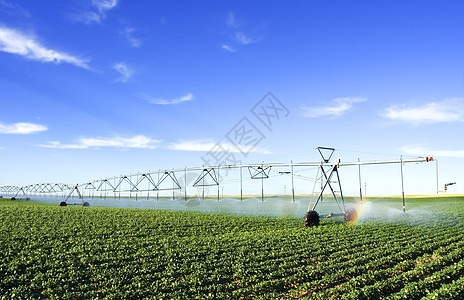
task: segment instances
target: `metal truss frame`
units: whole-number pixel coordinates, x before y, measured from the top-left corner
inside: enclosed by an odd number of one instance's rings
[[[133,183],[132,182],[128,176],[122,176],[117,184],[114,186],[113,191],[114,192],[116,192],[116,190],[121,191],[132,191],[137,190],[137,188],[135,184]],[[131,189],[125,190],[118,189],[124,181],[128,183]]]
[[[68,202],[66,201],[72,196],[75,191],[76,191],[79,197],[79,200],[80,198],[83,202],[83,196],[80,191],[79,189],[79,185],[77,183],[71,190],[70,192],[64,201],[64,202]]]
[[[100,184],[96,190],[99,191],[114,191],[115,189],[115,187],[111,184],[110,180],[115,178],[107,178],[109,179],[104,179],[100,181]],[[104,186],[105,186],[105,188],[101,188]],[[106,188],[109,186],[111,188]]]
[[[173,190],[182,189],[178,181],[174,171],[164,171],[163,175],[160,178],[156,186],[157,187],[156,190],[158,191],[169,190]],[[160,188],[161,183],[165,181],[168,177],[169,178],[172,180],[173,187],[171,188]]]
[[[150,173],[144,173],[142,174],[141,174],[134,186],[134,190],[135,189],[138,191],[155,191],[158,189],[157,185],[152,177]],[[141,188],[138,187],[145,181],[148,181],[148,184],[149,188],[145,189]],[[154,187],[152,188],[150,188],[150,185]]]
[[[197,179],[195,181],[193,185],[194,187],[213,186],[219,185],[219,177],[217,172],[216,174],[215,168],[204,168],[201,172]],[[212,179],[214,183],[205,183],[204,181],[206,177],[207,177]]]
[[[218,200],[220,180],[219,173],[220,169],[240,169],[240,186],[241,200],[243,195],[242,180],[242,168],[247,168],[251,179],[262,179],[262,197],[264,201],[264,179],[269,178],[272,167],[290,167],[292,178],[292,192],[294,198],[293,183],[293,167],[318,167],[323,181],[322,191],[313,206],[313,211],[322,198],[324,192],[328,187],[334,197],[341,211],[345,213],[344,199],[340,181],[339,168],[345,166],[377,165],[386,164],[397,164],[427,162],[435,160],[430,157],[421,157],[409,159],[374,161],[360,162],[362,161],[343,163],[339,160],[335,162],[330,161],[335,150],[334,148],[318,147],[317,149],[322,158],[322,162],[283,163],[222,165],[214,166],[177,169],[141,173],[111,177],[92,181],[79,185],[74,185],[59,183],[40,183],[21,186],[8,185],[0,186],[0,192],[10,194],[29,193],[48,194],[69,192],[67,199],[77,192],[80,198],[84,197],[79,189],[87,189],[102,192],[121,192],[120,187],[126,182],[130,187],[122,191],[131,192],[179,190],[185,188],[186,193],[187,186],[182,188],[176,176],[176,173],[192,171],[201,173],[194,182],[192,186],[197,187],[214,186],[218,186]],[[340,196],[338,197],[333,185],[334,181],[331,181],[335,175],[340,191]],[[208,183],[204,183],[206,179],[210,179]],[[153,175],[158,175],[157,181]],[[141,186],[147,184],[147,188]]]
[[[251,179],[265,179],[269,178],[269,176],[271,169],[272,166],[270,165],[266,166],[263,165],[259,166],[248,166],[248,168],[250,175]]]

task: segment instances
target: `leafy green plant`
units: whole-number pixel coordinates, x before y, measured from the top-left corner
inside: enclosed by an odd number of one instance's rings
[[[313,228],[304,228],[301,219],[239,216],[185,212],[69,206],[63,207],[40,204],[28,201],[0,199],[0,294],[4,299],[45,298],[57,299],[68,298],[217,298],[247,299],[257,298],[376,299],[380,298],[437,299],[462,299],[462,281],[464,270],[464,215],[464,204],[456,204],[453,209],[435,210],[433,221],[399,216],[396,221],[378,219],[353,225],[332,221]]]

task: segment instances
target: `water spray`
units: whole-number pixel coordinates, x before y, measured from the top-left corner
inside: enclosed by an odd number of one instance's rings
[[[350,221],[356,218],[357,212],[346,209],[340,180],[339,169],[346,166],[358,166],[360,200],[363,201],[361,174],[361,165],[377,165],[400,164],[401,172],[403,203],[403,210],[405,212],[403,174],[402,165],[406,163],[419,163],[433,161],[433,157],[422,157],[407,159],[376,161],[367,161],[363,162],[359,159],[355,162],[331,161],[335,148],[319,147],[317,149],[322,158],[321,162],[279,163],[240,164],[195,167],[178,169],[151,171],[142,173],[115,176],[91,181],[76,185],[52,183],[40,183],[22,186],[0,186],[0,193],[5,193],[17,197],[21,192],[24,196],[31,195],[54,195],[60,192],[65,199],[61,204],[65,204],[68,199],[77,193],[80,199],[84,199],[80,189],[88,189],[89,198],[91,193],[93,198],[95,194],[102,193],[110,193],[109,197],[121,198],[121,193],[129,194],[131,198],[134,191],[137,198],[139,192],[147,192],[147,199],[156,192],[156,200],[160,200],[160,192],[167,191],[172,191],[175,199],[174,190],[178,190],[185,200],[188,199],[187,184],[182,187],[177,178],[181,174],[191,173],[199,174],[192,186],[203,190],[208,185],[217,186],[217,199],[220,200],[220,183],[219,173],[225,171],[221,169],[236,169],[239,177],[237,181],[240,192],[240,201],[244,200],[243,180],[245,175],[242,171],[243,167],[249,170],[249,179],[261,182],[261,202],[265,198],[265,186],[264,182],[270,178],[270,173],[285,167],[285,174],[291,175],[292,201],[295,202],[295,193],[294,177],[304,177],[295,173],[295,169],[302,167],[316,167],[318,171],[314,181],[313,194],[317,183],[321,181],[321,191],[315,203],[310,199],[305,219],[305,225],[319,225],[319,215],[315,209],[322,200],[325,190],[329,188],[337,203],[341,214],[329,214],[324,217],[344,216],[345,220]],[[202,197],[204,201],[205,196],[203,191]],[[446,184],[446,187],[455,183]],[[336,187],[332,183],[338,183]],[[335,181],[331,181],[333,177]]]

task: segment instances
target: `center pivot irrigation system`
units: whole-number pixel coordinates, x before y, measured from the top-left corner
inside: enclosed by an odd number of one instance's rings
[[[217,186],[217,199],[220,199],[221,170],[226,172],[232,169],[240,169],[240,200],[243,200],[243,182],[242,169],[248,169],[249,179],[261,181],[261,198],[264,202],[264,180],[270,177],[271,169],[288,168],[278,174],[286,174],[291,176],[292,194],[292,200],[295,201],[294,176],[299,176],[293,172],[295,167],[313,167],[317,168],[316,180],[314,180],[314,188],[317,182],[321,181],[321,191],[314,202],[310,200],[304,220],[304,225],[310,227],[319,225],[319,219],[323,217],[328,218],[335,216],[343,216],[346,222],[354,221],[357,217],[357,211],[353,209],[346,209],[338,169],[343,166],[358,166],[359,170],[360,199],[362,203],[361,173],[360,166],[367,165],[401,164],[401,172],[403,211],[405,211],[403,176],[403,163],[411,163],[428,162],[433,161],[433,157],[420,157],[412,159],[387,160],[383,161],[351,162],[343,163],[339,160],[330,162],[335,149],[326,147],[318,147],[317,150],[322,158],[321,162],[252,164],[207,166],[159,171],[117,176],[74,185],[58,183],[43,183],[24,186],[0,186],[0,192],[14,195],[12,199],[16,199],[20,195],[37,194],[41,195],[45,194],[57,196],[61,195],[65,200],[60,202],[60,206],[66,206],[68,199],[77,195],[85,207],[90,205],[84,201],[84,190],[93,195],[95,191],[106,194],[108,192],[121,197],[121,193],[131,193],[146,192],[148,200],[151,192],[155,192],[158,199],[160,191],[172,191],[172,198],[176,199],[175,190],[178,196],[183,197],[187,202],[187,186],[193,187],[201,190],[201,198],[205,198],[205,187]],[[341,213],[336,214],[320,215],[316,212],[316,208],[322,200],[326,190],[330,190]],[[195,172],[197,178],[188,184],[187,179],[187,172]],[[185,173],[184,181],[179,181],[177,174]]]

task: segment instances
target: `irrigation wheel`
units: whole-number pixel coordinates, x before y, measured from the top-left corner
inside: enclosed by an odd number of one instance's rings
[[[305,215],[304,220],[304,225],[305,227],[309,227],[318,226],[319,224],[319,216],[317,212],[313,210],[309,210]]]
[[[67,206],[67,203],[65,201],[61,201],[63,202],[60,202],[60,206]]]
[[[347,223],[348,222],[352,223],[356,221],[358,216],[357,210],[353,208],[351,208],[346,211],[344,215],[344,219]]]

